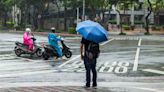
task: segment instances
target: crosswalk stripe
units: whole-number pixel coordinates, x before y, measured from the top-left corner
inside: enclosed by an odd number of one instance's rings
[[[18,58],[14,56],[9,56],[11,57],[0,57],[0,60],[7,60],[14,59],[18,59]]]
[[[81,56],[79,55],[77,55],[77,56],[71,59],[64,63],[57,67],[59,67],[60,68],[74,60],[75,60]]]
[[[29,71],[31,72],[26,72],[13,74],[6,74],[0,75],[0,78],[7,77],[14,77],[21,76],[30,75],[39,74],[52,73],[58,71],[56,70],[44,70],[40,71],[31,71],[33,72]]]
[[[2,67],[4,68],[1,67],[0,71],[4,71],[17,70],[25,69],[29,69],[42,68],[49,68],[50,66],[49,65],[45,65],[39,66],[34,65],[32,66],[19,66],[5,67],[6,68]]]

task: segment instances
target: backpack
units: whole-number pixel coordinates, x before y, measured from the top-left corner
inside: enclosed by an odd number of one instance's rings
[[[99,45],[98,43],[90,42],[87,49],[86,54],[89,59],[93,59],[98,58],[100,52]]]

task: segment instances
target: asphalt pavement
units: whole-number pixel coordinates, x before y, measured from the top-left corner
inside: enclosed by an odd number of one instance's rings
[[[85,71],[83,63],[80,58],[79,52],[80,42],[80,36],[68,36],[64,37],[66,44],[70,47],[73,54],[71,58],[64,61],[60,60],[55,61],[52,59],[44,60],[35,56],[32,59],[29,55],[25,55],[18,57],[15,55],[13,50],[15,45],[14,42],[18,41],[22,42],[22,34],[4,33],[0,33],[0,79],[1,83],[0,84],[0,92],[62,92],[107,92],[163,92],[164,88],[164,65],[163,61],[164,57],[163,58],[164,50],[164,37],[157,35],[145,36],[141,35],[133,36],[110,36],[108,41],[100,44],[101,53],[97,63],[98,79],[98,89],[85,89],[81,87],[85,84]],[[47,38],[44,36],[36,35],[37,42],[39,45],[47,43]]]

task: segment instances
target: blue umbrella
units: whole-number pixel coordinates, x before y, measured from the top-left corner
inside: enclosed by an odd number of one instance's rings
[[[108,40],[108,33],[99,23],[88,20],[78,23],[77,28],[76,26],[76,31],[84,37],[85,39],[98,43]]]

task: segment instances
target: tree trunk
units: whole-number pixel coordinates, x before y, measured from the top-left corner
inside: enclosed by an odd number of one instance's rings
[[[35,10],[33,18],[33,24],[34,30],[37,30],[38,28],[38,14],[36,13],[37,11],[35,8],[34,12]]]
[[[6,27],[7,25],[6,21],[7,23],[7,12],[5,11],[3,15],[3,26]]]
[[[147,0],[147,1],[149,5],[148,9],[149,13],[147,15],[145,19],[146,19],[146,33],[149,34],[150,34],[149,29],[149,19],[148,19],[152,11],[152,5],[150,1],[151,0]]]
[[[93,15],[92,14],[92,19],[94,19],[96,15],[96,10],[94,6],[91,6],[92,13]]]
[[[67,32],[68,31],[67,28],[67,8],[65,4],[64,9],[64,31]]]
[[[120,34],[124,33],[123,32],[122,27],[122,17],[119,10],[116,9],[116,10],[119,14],[120,18],[120,24],[118,25],[120,29]]]
[[[54,2],[56,5],[58,14],[57,15],[57,24],[56,29],[59,29],[59,20],[60,12],[60,8],[57,1],[55,0]]]
[[[44,28],[43,24],[44,26],[44,22],[43,15],[41,14],[38,15],[38,21],[37,19],[38,23],[38,27],[39,29],[43,29]]]

